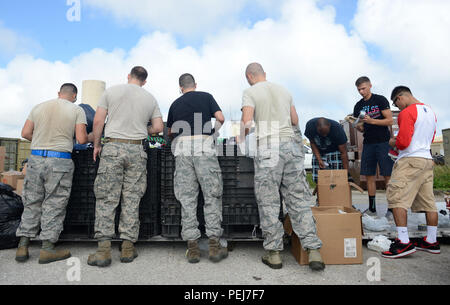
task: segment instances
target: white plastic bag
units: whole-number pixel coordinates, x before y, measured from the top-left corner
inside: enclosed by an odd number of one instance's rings
[[[371,241],[367,244],[368,249],[378,252],[383,252],[388,251],[392,242],[385,236],[383,235],[378,235]]]
[[[365,214],[362,218],[363,225],[364,229],[371,231],[376,232],[384,231],[390,228],[390,225],[386,217],[381,217],[381,218],[369,216],[370,215]]]

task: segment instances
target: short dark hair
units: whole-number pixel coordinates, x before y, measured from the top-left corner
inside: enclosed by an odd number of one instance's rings
[[[195,81],[194,77],[190,74],[188,73],[184,73],[186,74],[181,75],[179,79],[179,86],[182,88],[193,88],[195,85]]]
[[[363,76],[359,78],[358,78],[355,84],[356,86],[357,87],[358,87],[364,83],[369,83],[371,82],[369,78],[367,76]]]
[[[76,86],[74,84],[70,83],[66,83],[61,86],[60,91],[61,93],[78,94],[78,90]]]
[[[408,94],[412,95],[412,93],[410,89],[408,87],[404,86],[397,86],[392,92],[391,96],[391,100],[394,101],[395,98],[400,95],[404,93],[408,93]]]
[[[142,82],[144,82],[147,80],[148,74],[147,70],[143,67],[141,66],[137,66],[133,68],[130,73],[131,76]]]

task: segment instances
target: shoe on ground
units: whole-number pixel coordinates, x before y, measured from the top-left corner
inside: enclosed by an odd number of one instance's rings
[[[424,237],[424,238],[414,243],[414,245],[418,251],[423,251],[434,254],[440,254],[440,246],[439,242],[432,243],[428,243],[426,240],[426,237]]]
[[[321,271],[325,269],[325,265],[323,261],[319,250],[308,249],[307,251],[309,260],[309,266],[311,270],[316,271]]]
[[[120,261],[123,263],[130,263],[134,261],[134,259],[138,257],[137,251],[134,246],[134,245],[131,241],[125,240],[124,240],[121,247],[121,252]]]
[[[378,217],[378,215],[376,211],[374,212],[373,212],[368,209],[363,212],[362,213],[363,215],[367,215],[372,217],[374,218]]]
[[[381,256],[387,258],[395,259],[404,257],[412,254],[416,252],[416,249],[413,243],[409,242],[408,244],[404,244],[398,239],[396,239],[391,245],[389,250],[384,252],[382,252]]]
[[[91,266],[106,267],[110,265],[111,265],[111,241],[102,241],[104,242],[99,242],[98,251],[94,254],[89,255],[87,264]]]
[[[198,240],[194,240],[196,241],[188,241],[188,248],[186,252],[186,255],[188,262],[192,264],[200,262],[200,249],[198,244]]]
[[[28,246],[21,246],[17,248],[15,260],[21,263],[25,262],[29,259],[29,255]]]
[[[209,241],[209,260],[215,263],[219,262],[224,259],[228,257],[228,249],[224,247],[221,246],[220,241],[219,239],[215,238],[210,238]]]
[[[67,250],[53,250],[41,249],[40,254],[39,260],[39,264],[46,264],[67,259],[71,257],[71,253]]]
[[[280,253],[279,251],[269,250],[270,251],[266,251],[266,253],[262,258],[262,262],[268,266],[273,269],[281,269],[282,267],[282,262],[281,258]]]

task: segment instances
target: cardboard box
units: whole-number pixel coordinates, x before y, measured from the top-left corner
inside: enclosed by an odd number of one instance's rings
[[[15,192],[17,194],[20,196],[22,196],[24,183],[24,179],[18,179],[17,182],[17,184]]]
[[[25,176],[26,176],[27,166],[28,162],[27,164],[26,162],[22,170],[22,174]]]
[[[24,179],[25,176],[20,172],[14,171],[8,171],[10,172],[6,172],[2,173],[1,178],[1,182],[5,184],[9,185],[14,189],[18,188],[17,187],[17,181],[21,179]]]
[[[363,264],[362,241],[362,235],[363,237],[361,214],[358,210],[341,206],[339,207],[313,207],[312,210],[316,223],[318,237],[322,240],[323,245],[320,251],[323,260],[326,265]],[[302,249],[300,240],[293,230],[288,216],[285,221],[284,226],[286,233],[292,236],[292,242],[291,251],[297,262],[301,265],[305,265],[309,264],[307,252]]]
[[[319,170],[318,173],[318,182],[317,187],[319,207],[328,206],[339,206],[352,207],[352,203],[351,186],[358,190],[362,193],[364,192],[360,187],[353,183],[348,182],[348,170]]]
[[[0,173],[3,173],[4,172],[4,168],[6,155],[6,147],[0,147]]]

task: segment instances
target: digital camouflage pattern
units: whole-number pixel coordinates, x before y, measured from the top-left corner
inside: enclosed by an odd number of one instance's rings
[[[147,154],[144,150],[143,145],[138,145],[118,143],[107,143],[103,148],[101,155],[100,163],[94,187],[96,199],[95,238],[99,240],[108,240],[113,238],[115,234],[115,215],[116,209],[121,201],[121,211],[119,227],[120,238],[134,243],[138,241],[140,224],[139,217],[139,206],[141,199],[145,193],[147,185]]]
[[[174,176],[174,190],[176,198],[181,202],[182,208],[182,237],[184,241],[200,239],[201,234],[198,228],[199,224],[197,218],[197,209],[199,190],[200,186],[204,196],[204,210],[206,233],[207,237],[214,237],[218,238],[222,236],[223,230],[221,226],[222,218],[222,200],[223,186],[221,170],[218,161],[216,152],[212,145],[212,137],[186,137],[178,142],[174,150],[176,165]],[[202,138],[204,138],[203,145],[201,140],[197,143]],[[180,142],[185,143],[184,147]],[[191,143],[188,142],[192,139]]]
[[[27,174],[24,182],[23,197],[24,209],[21,222],[16,234],[19,237],[24,237],[35,238],[41,228],[39,239],[56,243],[63,229],[63,223],[65,218],[67,205],[70,197],[74,167],[72,159],[47,158],[36,156],[30,156],[27,168]]]
[[[311,209],[313,204],[311,191],[307,182],[304,167],[304,151],[298,139],[301,135],[298,130],[295,137],[288,141],[282,141],[278,143],[272,143],[271,147],[258,146],[258,156],[254,159],[255,169],[255,193],[258,204],[260,217],[261,227],[265,238],[263,246],[266,250],[283,251],[283,240],[284,230],[282,224],[279,219],[280,203],[280,191],[288,213],[292,221],[293,230],[299,236],[303,249],[321,249],[322,243],[317,236],[315,221]]]

